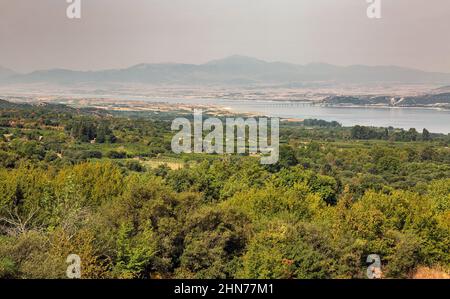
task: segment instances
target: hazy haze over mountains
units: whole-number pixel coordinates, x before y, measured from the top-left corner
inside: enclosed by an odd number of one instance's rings
[[[2,79],[7,79],[5,78],[11,77],[16,74],[15,72],[9,69],[5,68],[4,68],[0,66],[0,83]]]
[[[328,62],[335,65],[395,65],[436,72],[450,72],[450,40],[448,36],[450,25],[450,0],[408,0],[382,1],[382,18],[375,20],[367,18],[367,0],[169,0],[106,0],[82,1],[82,19],[73,21],[66,17],[67,2],[62,0],[1,0],[0,5],[0,65],[20,72],[56,68],[79,70],[121,69],[143,62],[176,62],[201,64],[213,59],[238,54],[259,58],[269,61],[284,61],[303,65],[312,62]]]
[[[236,55],[218,60],[214,60],[204,64],[184,64],[174,63],[140,64],[124,69],[114,69],[99,71],[75,71],[63,69],[56,69],[37,71],[27,74],[18,74],[0,67],[0,84],[4,85],[11,84],[33,83],[70,84],[92,84],[121,82],[126,83],[197,85],[203,84],[222,85],[281,85],[292,84],[305,85],[318,83],[331,85],[343,83],[348,84],[394,83],[407,84],[437,84],[446,85],[450,84],[450,74],[426,72],[418,70],[393,66],[370,66],[356,65],[344,67],[321,63],[301,65],[279,62],[268,62],[250,57]]]

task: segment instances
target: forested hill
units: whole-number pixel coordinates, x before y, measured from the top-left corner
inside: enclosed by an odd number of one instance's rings
[[[2,99],[0,99],[0,109],[11,109],[15,108],[22,109],[28,109],[32,108],[32,105],[26,104],[22,104],[10,102]]]
[[[442,278],[450,272],[450,136],[399,130],[361,127],[345,128],[336,123],[313,120],[297,123],[283,122],[280,126],[280,161],[273,165],[260,165],[260,158],[247,153],[238,155],[176,154],[171,151],[172,130],[164,112],[144,116],[81,114],[75,109],[57,105],[22,105],[1,101],[0,116],[0,278],[66,278],[68,254],[78,254],[82,260],[82,278],[317,278],[367,278],[367,255],[379,254],[384,278],[415,278],[420,273],[438,273]]]
[[[442,93],[438,94],[434,94],[415,96],[402,97],[394,96],[332,96],[325,98],[322,102],[323,104],[332,105],[346,105],[369,106],[379,106],[402,107],[416,107],[441,108],[450,109],[450,93]]]
[[[11,112],[14,111],[22,111],[23,113],[34,114],[57,113],[63,114],[86,115],[109,115],[105,110],[87,107],[85,108],[74,108],[64,104],[43,102],[37,103],[18,103],[0,99],[0,109]]]

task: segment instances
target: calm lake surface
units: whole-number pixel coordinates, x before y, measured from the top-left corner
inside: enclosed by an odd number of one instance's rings
[[[310,104],[312,103],[274,103],[270,102],[262,103],[244,103],[240,102],[229,106],[232,111],[243,112],[258,112],[272,117],[295,118],[300,118],[304,119],[313,118],[321,119],[329,121],[336,121],[345,126],[362,125],[368,126],[385,127],[391,126],[397,128],[402,128],[406,129],[415,128],[419,131],[426,127],[430,132],[450,134],[450,110],[441,110],[417,108],[387,108],[353,107],[326,107]]]
[[[325,107],[311,104],[310,102],[286,102],[238,100],[210,99],[166,99],[162,100],[144,99],[148,101],[188,104],[203,104],[227,107],[231,111],[239,113],[256,113],[274,117],[308,119],[321,119],[329,121],[336,121],[345,126],[363,125],[367,126],[404,128],[405,129],[416,128],[420,133],[424,127],[432,132],[450,134],[450,110],[444,110],[417,108],[383,108],[361,107]]]

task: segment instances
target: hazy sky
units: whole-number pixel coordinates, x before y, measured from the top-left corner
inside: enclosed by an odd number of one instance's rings
[[[234,54],[246,55],[270,61],[282,61],[298,63],[323,62],[341,65],[359,64],[376,65],[397,65],[435,71],[450,72],[450,0],[382,0],[382,20],[371,20],[366,17],[367,0],[82,0],[82,19],[70,21],[66,16],[67,0],[0,0],[0,65],[22,72],[51,68],[67,68],[83,70],[126,67],[143,62],[173,62],[200,63]]]

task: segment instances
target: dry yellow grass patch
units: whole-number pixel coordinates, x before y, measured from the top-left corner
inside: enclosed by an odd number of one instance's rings
[[[429,267],[419,267],[413,275],[412,279],[450,279],[450,274],[445,272],[441,270],[428,268]]]

